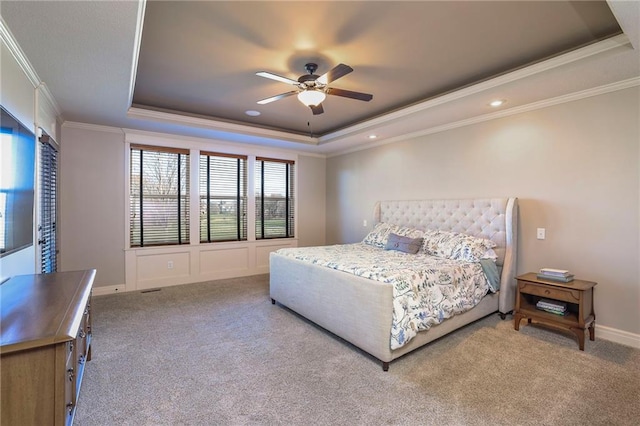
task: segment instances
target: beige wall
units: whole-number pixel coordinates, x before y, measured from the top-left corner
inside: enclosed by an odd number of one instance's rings
[[[297,235],[299,247],[325,245],[325,226],[326,222],[325,215],[326,175],[326,161],[324,157],[313,157],[300,155],[298,159],[297,169],[298,177],[298,230]]]
[[[62,131],[60,185],[60,249],[61,271],[93,268],[97,269],[95,286],[121,286],[126,282],[125,251],[126,216],[125,209],[125,135],[117,129],[72,124],[63,126]],[[298,224],[297,233],[298,245],[323,245],[325,240],[325,158],[299,155],[297,163],[298,185]],[[166,278],[170,278],[170,273],[175,273],[176,269],[166,272]],[[262,154],[267,155],[263,148]]]
[[[59,222],[60,242],[60,270],[65,271],[95,268],[97,272],[94,285],[122,285],[125,281],[124,256],[125,219],[124,214],[125,165],[124,160],[124,134],[120,131],[101,131],[63,126],[60,156],[60,218]]]
[[[596,312],[598,324],[636,334],[640,333],[639,230],[640,89],[636,87],[432,135],[327,159],[327,243],[355,242],[361,240],[371,228],[372,210],[375,201],[385,199],[412,199],[517,196],[520,203],[518,274],[546,267],[569,269],[582,278],[596,281]],[[536,240],[536,231],[538,227],[546,228],[547,239]],[[368,227],[363,227],[363,219],[368,219]]]

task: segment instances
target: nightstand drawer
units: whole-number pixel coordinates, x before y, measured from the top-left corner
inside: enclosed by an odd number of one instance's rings
[[[542,297],[554,299],[571,303],[579,303],[580,299],[580,291],[560,288],[557,288],[544,285],[539,285],[534,283],[519,281],[519,287],[520,293],[534,295]]]

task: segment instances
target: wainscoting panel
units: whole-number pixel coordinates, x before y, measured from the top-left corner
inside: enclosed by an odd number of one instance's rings
[[[249,271],[250,267],[250,247],[242,247],[240,248],[234,248],[207,250],[200,251],[200,274],[204,275],[220,273],[233,272],[245,273]]]
[[[152,254],[137,256],[137,276],[138,288],[144,288],[157,287],[158,282],[163,282],[174,283],[179,282],[191,276],[191,264],[190,259],[191,253],[187,251],[185,252],[178,252],[159,254]]]
[[[269,273],[269,254],[277,249],[297,246],[297,239],[279,239],[273,240],[204,244],[197,244],[186,246],[172,246],[156,248],[138,248],[125,250],[125,269],[126,291],[135,291],[191,283]]]

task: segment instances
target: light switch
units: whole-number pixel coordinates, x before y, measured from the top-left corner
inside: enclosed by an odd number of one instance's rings
[[[544,240],[546,237],[546,229],[544,228],[537,228],[537,239],[540,240]]]

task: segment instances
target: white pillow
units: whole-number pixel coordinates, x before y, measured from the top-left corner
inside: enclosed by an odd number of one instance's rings
[[[423,247],[424,251],[428,254],[440,257],[471,262],[477,262],[483,258],[491,258],[492,254],[487,251],[496,247],[495,243],[489,240],[461,233],[442,231],[432,231],[423,235],[424,240]]]
[[[388,236],[391,232],[391,228],[393,225],[382,222],[376,224],[373,230],[369,232],[367,236],[364,238],[363,243],[371,245],[380,248],[384,248],[388,239]]]

